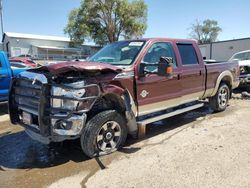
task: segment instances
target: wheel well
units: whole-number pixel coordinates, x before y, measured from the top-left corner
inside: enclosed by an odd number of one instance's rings
[[[230,97],[231,99],[232,91],[232,81],[230,77],[228,76],[224,76],[226,77],[222,77],[224,78],[222,79],[220,84],[223,83],[224,83],[229,87],[230,93]]]
[[[124,102],[124,100],[119,96],[115,94],[106,94],[97,99],[97,100],[90,111],[88,113],[88,117],[92,117],[98,113],[99,113],[106,110],[115,110],[119,113],[125,117],[125,113],[126,109]]]
[[[222,78],[221,83],[223,83],[227,84],[230,90],[231,90],[232,86],[232,81],[230,77],[228,76],[226,76]]]

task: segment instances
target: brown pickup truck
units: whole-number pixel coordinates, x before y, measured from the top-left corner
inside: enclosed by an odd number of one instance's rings
[[[80,139],[82,149],[87,156],[92,157],[110,153],[121,147],[125,142],[128,134],[133,135],[143,135],[147,124],[195,109],[202,107],[208,101],[212,109],[218,112],[226,109],[232,90],[239,85],[239,70],[237,62],[232,62],[205,64],[203,60],[197,44],[194,40],[169,39],[156,38],[154,39],[146,39],[123,41],[116,42],[108,45],[84,62],[67,62],[50,65],[22,72],[18,77],[13,79],[9,99],[9,111],[12,124],[22,124],[29,136],[43,143],[58,142],[68,139]]]

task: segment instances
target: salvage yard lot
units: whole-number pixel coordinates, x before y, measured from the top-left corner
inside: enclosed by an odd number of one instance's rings
[[[214,114],[207,107],[158,122],[148,127],[148,131],[147,138],[140,140],[129,139],[126,146],[120,151],[110,155],[90,160],[83,155],[78,142],[66,142],[61,145],[46,146],[30,139],[19,126],[11,126],[8,120],[8,116],[2,112],[7,108],[1,104],[0,129],[0,187],[250,187],[250,100],[242,100],[239,95],[234,95],[235,99],[231,100],[229,106],[225,112]]]

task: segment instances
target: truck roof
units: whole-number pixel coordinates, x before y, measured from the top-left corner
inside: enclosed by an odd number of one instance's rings
[[[124,40],[125,41],[146,41],[144,42],[153,41],[162,41],[160,40],[164,41],[177,42],[186,42],[191,43],[196,42],[197,44],[197,40],[193,39],[186,39],[170,38],[164,38],[158,37],[156,38],[144,38],[138,39]]]

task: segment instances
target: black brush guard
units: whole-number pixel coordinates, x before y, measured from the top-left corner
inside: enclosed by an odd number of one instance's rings
[[[44,84],[36,80],[35,81],[20,77],[21,78],[13,78],[10,89],[9,96],[9,111],[10,119],[12,124],[18,124],[39,134],[45,137],[52,136],[58,136],[53,134],[52,130],[51,120],[52,118],[59,119],[66,119],[70,118],[74,114],[85,113],[89,111],[92,107],[97,99],[100,95],[100,88],[97,84],[93,84],[85,86],[80,87],[71,87],[60,84],[58,85],[52,85],[54,86],[74,90],[87,88],[92,87],[96,87],[97,91],[98,91],[97,95],[93,96],[78,98],[74,97],[56,96],[51,96],[51,84]],[[51,99],[64,99],[77,101],[81,102],[89,100],[92,100],[92,104],[90,105],[88,109],[78,111],[76,110],[74,111],[66,109],[60,108],[55,108],[51,107]],[[22,121],[21,117],[23,111],[31,114],[33,122],[36,127],[27,125]],[[57,113],[66,114],[58,116]]]

